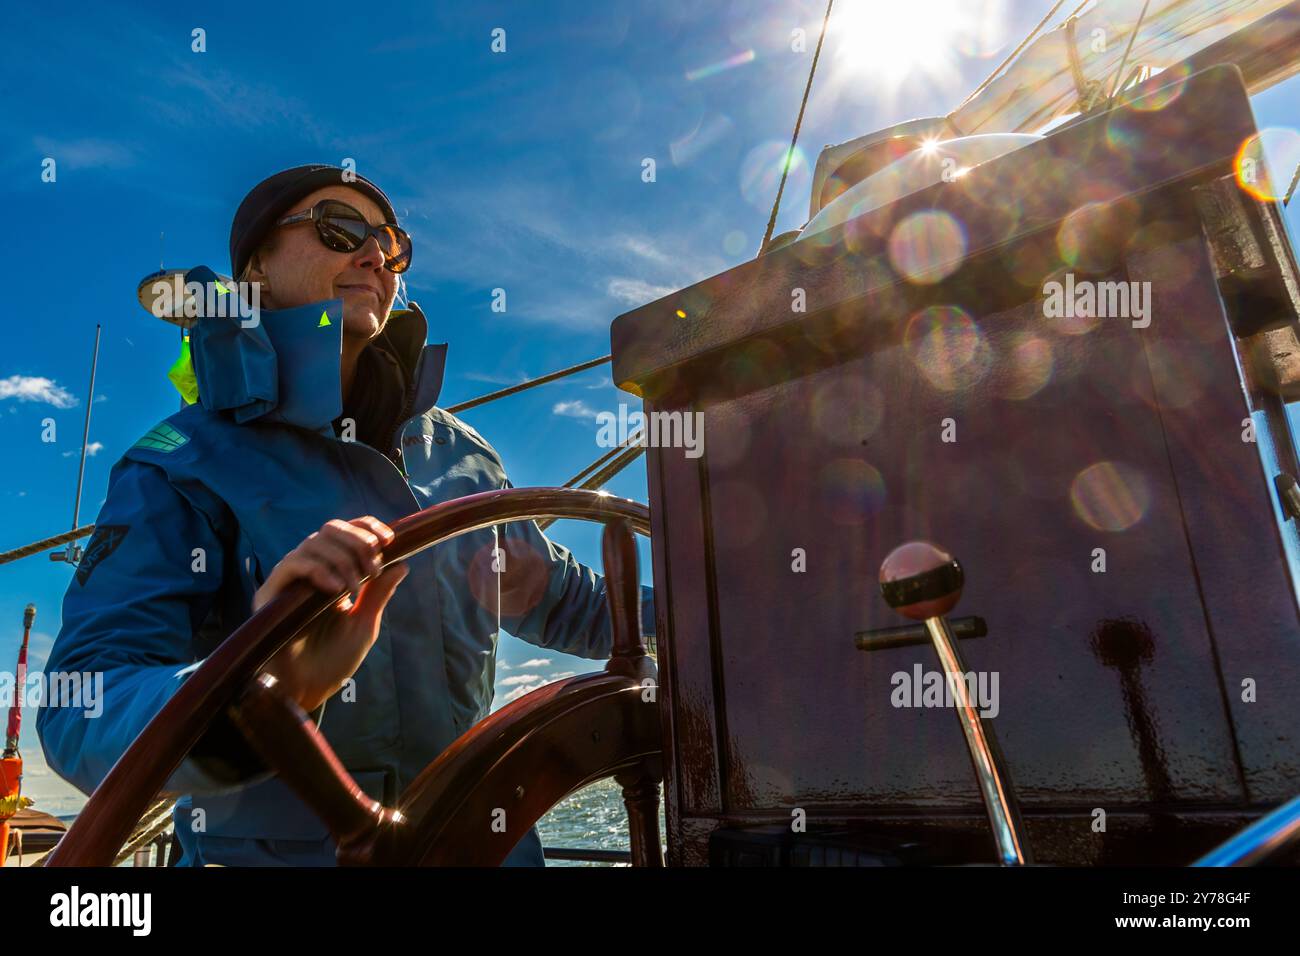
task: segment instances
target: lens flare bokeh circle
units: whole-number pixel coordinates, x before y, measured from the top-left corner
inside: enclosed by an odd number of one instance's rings
[[[1070,493],[1071,504],[1076,515],[1089,526],[1097,530],[1115,532],[1127,530],[1137,524],[1146,514],[1151,502],[1151,490],[1143,472],[1123,461],[1097,461],[1078,473],[1071,484]]]
[[[883,419],[885,406],[884,397],[876,386],[857,378],[849,377],[826,382],[813,394],[811,405],[813,426],[821,436],[836,444],[845,445],[859,445],[868,441],[878,429]]]
[[[1300,165],[1300,133],[1293,129],[1282,127],[1268,127],[1244,140],[1234,160],[1234,173],[1239,186],[1256,199],[1264,202],[1282,200],[1286,195],[1295,172]]]
[[[818,480],[821,501],[835,524],[852,526],[866,523],[883,505],[885,498],[884,480],[878,469],[862,459],[843,458],[830,461],[821,467]]]
[[[968,388],[982,380],[992,367],[993,361],[992,351],[975,321],[965,310],[953,305],[927,307],[913,314],[909,319],[904,331],[904,350],[917,368],[934,387],[942,391],[954,391]]]
[[[940,282],[960,268],[967,249],[967,238],[964,228],[956,218],[943,210],[926,210],[909,215],[893,227],[888,242],[888,253],[891,264],[902,277],[915,284],[928,285]]]

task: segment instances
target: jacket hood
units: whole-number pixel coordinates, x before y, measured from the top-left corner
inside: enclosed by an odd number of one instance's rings
[[[341,391],[342,300],[335,298],[289,309],[260,309],[258,324],[245,328],[240,316],[200,316],[191,332],[189,346],[199,402],[208,410],[230,412],[237,424],[252,421],[281,422],[329,434],[344,408]],[[401,372],[401,382],[390,381],[389,387],[404,386],[413,392],[407,418],[422,414],[433,408],[440,393],[445,369],[447,344],[427,344],[427,319],[414,301],[406,309],[393,311],[379,336],[367,346],[388,354]],[[202,267],[187,274],[186,281],[206,282],[208,270]]]

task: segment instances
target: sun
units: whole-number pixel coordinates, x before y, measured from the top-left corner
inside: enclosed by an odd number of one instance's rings
[[[902,0],[898,2],[865,2],[860,1],[835,8],[831,21],[831,33],[836,45],[835,67],[837,73],[877,82],[892,90],[917,73],[940,81],[952,75],[958,56],[983,38],[994,23],[1001,20],[1001,3],[985,0]]]
[[[839,66],[873,75],[896,84],[913,70],[934,64],[943,56],[947,45],[952,40],[953,0],[910,0],[904,3],[861,3],[847,6],[836,12],[835,25],[839,40],[837,59]]]

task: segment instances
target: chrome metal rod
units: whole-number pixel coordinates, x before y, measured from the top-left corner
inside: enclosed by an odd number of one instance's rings
[[[1194,867],[1206,867],[1248,866],[1257,864],[1286,845],[1300,838],[1300,795],[1255,822],[1195,862]]]
[[[1029,863],[1027,845],[1016,799],[1011,789],[1010,780],[991,725],[986,727],[971,700],[965,676],[966,670],[955,639],[944,617],[932,617],[924,621],[947,678],[994,836],[1000,863],[1007,866]]]

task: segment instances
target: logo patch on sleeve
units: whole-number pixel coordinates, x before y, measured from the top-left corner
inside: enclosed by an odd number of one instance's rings
[[[132,446],[166,453],[174,451],[189,441],[189,437],[164,421],[156,425]]]
[[[83,587],[94,569],[117,548],[129,530],[128,525],[101,525],[96,527],[86,547],[83,559],[78,566],[75,577]]]

